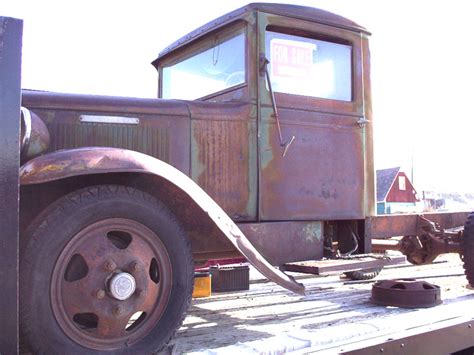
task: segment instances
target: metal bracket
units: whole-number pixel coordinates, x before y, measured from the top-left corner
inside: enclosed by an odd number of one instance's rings
[[[371,121],[369,120],[368,120],[364,117],[360,117],[358,121],[355,122],[360,126],[358,127],[362,128]]]

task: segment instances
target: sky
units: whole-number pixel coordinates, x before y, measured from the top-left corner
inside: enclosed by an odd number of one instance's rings
[[[462,0],[440,1],[376,0],[274,0],[274,1],[322,8],[346,17],[367,28],[372,34],[370,41],[375,143],[375,161],[377,169],[399,166],[411,177],[417,190],[434,190],[446,192],[474,192],[473,171],[470,155],[474,132],[473,88],[474,76],[474,49],[472,45],[472,12],[470,2]],[[240,0],[161,1],[85,0],[77,1],[39,0],[0,0],[0,15],[24,19],[22,78],[22,88],[76,93],[141,97],[157,97],[157,73],[150,63],[163,48],[200,25],[248,3]]]

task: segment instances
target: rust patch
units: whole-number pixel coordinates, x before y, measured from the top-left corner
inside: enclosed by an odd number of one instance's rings
[[[252,128],[252,124],[246,121],[230,121],[192,120],[192,127],[191,176],[229,215],[238,220],[247,220],[255,218],[256,212],[255,181],[251,176],[250,156],[251,139],[255,132]]]
[[[356,219],[364,218],[364,180],[363,147],[360,129],[355,123],[353,117],[340,115],[330,115],[313,112],[305,112],[286,109],[280,109],[283,130],[287,136],[295,136],[296,138],[286,156],[282,157],[276,124],[269,119],[262,122],[261,170],[260,198],[261,208],[261,219],[266,220],[286,220],[290,215],[293,220]]]
[[[269,262],[274,265],[281,265],[285,263],[303,260],[320,260],[323,256],[323,227],[322,222],[300,222],[280,222],[258,223],[247,223],[238,225],[243,232]]]

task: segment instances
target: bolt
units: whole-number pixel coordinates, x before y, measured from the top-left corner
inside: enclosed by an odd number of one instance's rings
[[[117,265],[112,260],[108,260],[105,264],[104,266],[107,271],[114,271],[116,269]]]
[[[472,328],[472,325],[470,324],[468,324],[468,328]]]
[[[101,289],[97,289],[99,290],[96,290],[95,295],[98,299],[103,299],[105,296],[105,291]]]
[[[132,271],[134,272],[138,272],[139,270],[139,264],[136,262],[135,261],[132,265]]]
[[[384,348],[380,348],[380,352],[383,353],[384,352]]]
[[[116,306],[115,308],[114,306],[113,313],[116,317],[117,316],[121,314],[122,314],[123,311],[121,307],[120,306]]]
[[[403,344],[402,342],[400,345],[401,348],[404,348],[405,346],[404,342]]]

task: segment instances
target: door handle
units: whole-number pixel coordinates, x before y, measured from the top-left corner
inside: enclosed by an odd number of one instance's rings
[[[356,122],[359,126],[361,128],[363,128],[366,124],[370,122],[370,120],[368,120],[364,117],[360,117]]]

